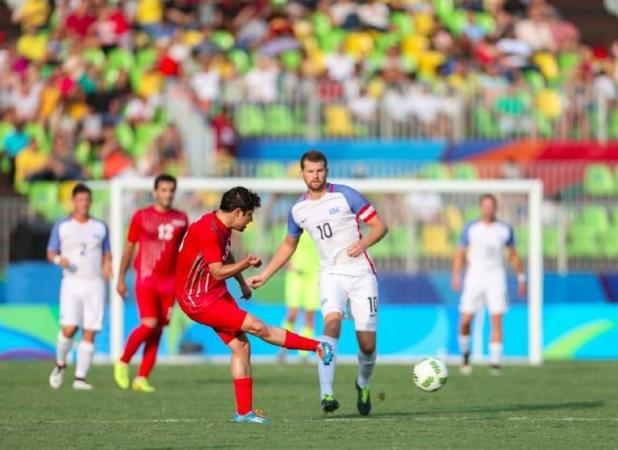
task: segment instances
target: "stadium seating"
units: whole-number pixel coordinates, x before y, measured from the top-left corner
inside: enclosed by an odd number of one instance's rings
[[[612,195],[616,192],[615,185],[615,180],[609,165],[605,164],[590,164],[586,166],[584,177],[584,185],[586,193],[595,196],[607,196]]]

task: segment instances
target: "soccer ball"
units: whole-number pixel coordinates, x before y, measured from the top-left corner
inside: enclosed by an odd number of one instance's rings
[[[428,357],[420,361],[413,369],[413,379],[416,386],[420,389],[427,392],[434,392],[442,388],[446,384],[448,377],[448,371],[444,362],[436,358]]]

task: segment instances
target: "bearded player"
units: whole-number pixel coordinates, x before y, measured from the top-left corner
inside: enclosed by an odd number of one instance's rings
[[[368,415],[371,410],[369,383],[376,360],[376,336],[378,313],[378,286],[375,268],[366,250],[380,240],[387,232],[386,226],[368,200],[355,190],[347,186],[327,183],[328,168],[326,156],[318,151],[309,151],[302,155],[300,162],[301,174],[308,189],[291,208],[288,219],[288,234],[260,275],[247,280],[251,287],[256,288],[261,286],[288,261],[297,248],[300,236],[304,229],[308,232],[318,248],[320,256],[320,277],[321,307],[324,323],[322,340],[330,344],[335,352],[341,330],[342,321],[349,301],[350,311],[355,323],[356,336],[359,346],[358,361],[359,369],[355,384],[357,395],[357,408],[360,415]],[[339,403],[335,398],[333,388],[335,366],[334,362],[328,366],[320,365],[318,370],[321,390],[321,406],[324,412],[333,412],[339,408]],[[360,231],[360,221],[369,227],[369,233],[363,237]]]
[[[188,219],[185,213],[172,208],[177,185],[176,179],[170,175],[162,174],[155,178],[153,194],[154,204],[135,212],[131,221],[120,267],[117,291],[124,299],[128,291],[125,278],[137,246],[138,250],[135,260],[136,284],[135,288],[140,324],[129,334],[123,354],[114,367],[114,378],[120,388],[128,389],[130,384],[133,390],[140,392],[150,393],[155,391],[148,379],[155,363],[163,327],[168,324],[175,297],[175,273],[178,248],[187,229]],[[137,377],[130,383],[129,370],[129,363],[143,343],[143,355]]]
[[[260,206],[260,196],[243,187],[236,187],[222,194],[219,210],[204,215],[189,227],[179,251],[176,286],[177,298],[182,309],[194,321],[211,327],[231,351],[231,369],[236,402],[236,414],[233,421],[260,424],[268,423],[267,419],[253,411],[253,385],[248,334],[253,335],[269,343],[292,350],[315,351],[322,360],[321,366],[330,364],[333,354],[329,344],[300,336],[284,329],[268,325],[253,315],[239,308],[226,286],[226,279],[234,278],[239,284],[244,298],[249,299],[252,292],[242,276],[244,269],[261,266],[261,258],[250,254],[236,262],[231,252],[231,235],[233,230],[242,232],[253,219],[253,211]]]

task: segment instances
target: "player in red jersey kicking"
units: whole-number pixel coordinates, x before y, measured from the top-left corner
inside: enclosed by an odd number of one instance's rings
[[[330,345],[313,339],[308,339],[281,328],[268,325],[253,315],[239,308],[227,289],[225,280],[234,277],[239,284],[244,298],[249,299],[252,293],[241,273],[249,267],[259,267],[262,261],[258,256],[249,255],[236,262],[231,252],[231,230],[242,232],[253,219],[253,211],[261,205],[259,196],[243,187],[236,187],[222,194],[219,210],[206,214],[190,225],[179,251],[176,282],[176,292],[179,304],[185,313],[195,321],[211,327],[231,350],[231,368],[237,408],[234,422],[267,423],[267,419],[255,413],[253,409],[250,346],[246,333],[256,336],[269,343],[289,349],[315,351],[326,366],[331,363],[333,355]]]
[[[129,364],[133,356],[144,342],[143,356],[137,376],[131,384],[134,391],[150,393],[155,390],[147,380],[154,366],[163,327],[168,324],[175,297],[175,278],[178,249],[188,225],[188,219],[185,213],[172,208],[177,183],[175,178],[165,173],[155,178],[153,195],[154,204],[135,212],[131,221],[120,267],[117,291],[124,298],[128,291],[125,279],[126,273],[132,261],[136,245],[139,249],[135,260],[137,304],[141,322],[129,335],[123,354],[114,367],[114,378],[120,388],[129,389]]]

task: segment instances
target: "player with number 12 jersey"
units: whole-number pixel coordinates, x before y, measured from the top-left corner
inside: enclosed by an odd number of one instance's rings
[[[175,278],[178,250],[188,226],[188,217],[184,212],[171,208],[176,189],[176,179],[169,175],[163,174],[156,177],[153,195],[155,200],[154,204],[135,212],[130,223],[127,240],[121,264],[117,289],[119,294],[125,298],[128,291],[125,282],[125,276],[133,256],[136,244],[138,248],[134,266],[136,275],[136,298],[141,324],[129,334],[123,355],[115,365],[114,375],[118,386],[126,390],[129,386],[128,364],[143,342],[144,353],[137,377],[133,380],[132,387],[135,391],[144,392],[155,391],[147,380],[155,362],[163,326],[168,325],[175,298]]]

